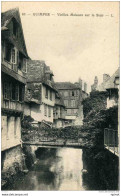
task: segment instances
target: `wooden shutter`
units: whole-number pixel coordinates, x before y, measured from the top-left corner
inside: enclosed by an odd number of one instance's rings
[[[11,51],[11,61],[14,65],[15,63],[15,49],[12,48]]]
[[[26,72],[27,72],[27,61],[24,57],[23,62],[23,71]]]

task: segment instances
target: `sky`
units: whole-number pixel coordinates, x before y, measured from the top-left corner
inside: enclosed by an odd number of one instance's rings
[[[93,84],[94,77],[97,76],[100,84],[102,82],[103,74],[106,73],[112,75],[116,70],[119,66],[119,2],[2,2],[2,12],[12,8],[18,7],[19,8],[26,45],[28,53],[31,59],[36,60],[44,60],[46,64],[50,67],[54,74],[54,80],[57,82],[65,82],[63,81],[77,82],[79,78],[87,82],[88,86],[88,90],[90,90],[90,85]],[[49,13],[49,16],[40,16],[39,13]],[[70,16],[71,13],[81,15],[79,16]]]

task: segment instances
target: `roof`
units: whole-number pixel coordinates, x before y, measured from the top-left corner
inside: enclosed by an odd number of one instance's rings
[[[24,40],[19,43],[16,43],[18,45],[16,45],[19,50],[27,57],[28,57],[28,54],[27,53],[25,41],[23,33],[22,25],[20,17],[19,10],[18,8],[14,8],[16,9],[12,9],[5,12],[1,13],[1,29],[3,33],[2,36],[3,37],[6,39],[7,39],[15,45],[15,40],[13,38],[11,35],[11,31],[8,35],[8,32],[6,35],[5,31],[8,26],[8,25],[13,18],[19,23],[21,29],[22,39]],[[9,30],[9,27],[8,29]]]
[[[56,82],[55,84],[57,89],[62,90],[67,90],[80,89],[78,86],[70,82]]]
[[[47,79],[46,72],[51,74],[53,72],[50,69],[50,67],[46,65],[44,61],[36,60],[28,60],[27,67],[27,82],[30,83],[40,83],[44,84],[44,85],[49,87],[55,91],[57,91],[56,87],[55,87],[53,79],[51,82],[48,78]]]
[[[114,84],[114,81],[116,77],[120,77],[120,69],[119,67],[116,71],[110,78],[106,83],[105,88],[107,89],[116,88]]]
[[[65,107],[63,98],[62,97],[60,93],[58,91],[56,94],[55,104],[58,105]]]
[[[118,72],[120,72],[120,68],[118,68],[114,74],[105,82],[101,83],[102,84],[98,86],[97,89],[99,91],[106,91],[106,89],[115,88],[114,83],[115,77],[119,76],[117,77],[119,77],[120,73]]]

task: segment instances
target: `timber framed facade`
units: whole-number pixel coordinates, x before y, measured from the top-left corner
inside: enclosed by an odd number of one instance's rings
[[[15,162],[15,160],[19,162],[19,164],[22,159],[22,153],[18,154],[21,156],[15,157],[12,153],[16,150],[14,149],[21,151],[21,119],[23,115],[24,96],[25,90],[27,66],[27,59],[29,58],[27,52],[23,33],[19,11],[18,9],[13,9],[3,13],[2,13],[1,19],[2,17],[2,25],[1,32],[2,38],[1,45],[2,43],[1,50],[1,80],[2,78],[1,87],[1,110],[2,114],[1,115],[1,125],[2,131],[1,135],[2,145],[1,151],[2,149],[2,160],[4,156],[4,163],[2,163],[2,169],[5,169],[10,166]],[[11,156],[13,156],[12,160]]]

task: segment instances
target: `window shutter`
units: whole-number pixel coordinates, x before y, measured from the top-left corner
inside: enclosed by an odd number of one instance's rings
[[[11,53],[11,61],[14,65],[15,63],[15,49],[12,48]]]
[[[25,57],[23,60],[23,71],[26,72],[27,72],[27,61]]]

